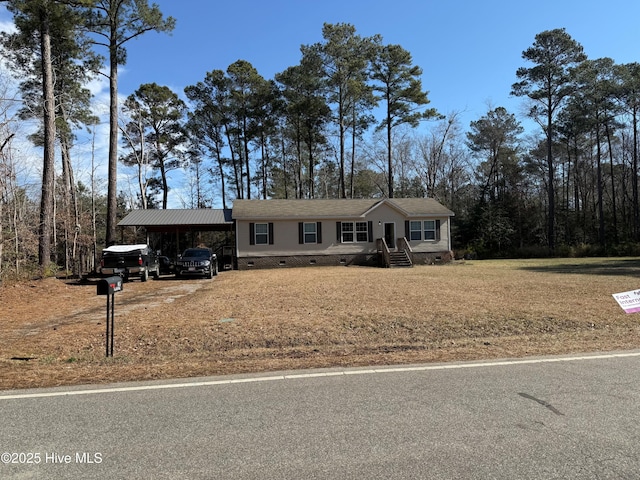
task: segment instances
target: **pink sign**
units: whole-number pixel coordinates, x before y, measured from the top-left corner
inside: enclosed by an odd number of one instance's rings
[[[635,291],[630,291],[614,294],[613,295],[614,298],[626,313],[631,313],[640,312],[640,290],[633,290]]]

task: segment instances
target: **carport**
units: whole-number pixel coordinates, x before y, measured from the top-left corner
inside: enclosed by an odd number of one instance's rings
[[[186,232],[191,233],[192,238],[199,232],[226,232],[230,234],[234,232],[234,222],[232,218],[231,209],[141,209],[132,211],[116,225],[121,229],[122,244],[124,241],[124,229],[128,227],[133,228],[143,227],[146,232],[146,240],[149,244],[149,234],[154,233],[174,235],[176,249],[178,253],[183,248],[194,245],[180,245],[180,234]],[[222,252],[217,252],[223,256],[223,268],[228,268],[229,265],[235,265],[235,249],[232,245],[224,248]]]

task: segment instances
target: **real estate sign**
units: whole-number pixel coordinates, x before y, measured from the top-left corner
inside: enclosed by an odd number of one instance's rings
[[[640,312],[640,290],[633,290],[635,291],[630,291],[613,294],[614,298],[625,312],[628,313]]]

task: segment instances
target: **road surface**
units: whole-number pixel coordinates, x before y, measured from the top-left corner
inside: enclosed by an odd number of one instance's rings
[[[356,479],[639,479],[640,475],[640,351],[580,356],[368,369],[324,370],[82,387],[0,392],[0,478],[7,479]]]

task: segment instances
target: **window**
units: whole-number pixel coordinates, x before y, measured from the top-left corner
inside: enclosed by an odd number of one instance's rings
[[[441,220],[416,220],[408,221],[405,221],[405,236],[411,241],[441,241],[440,231],[441,225]]]
[[[410,236],[409,240],[412,241],[417,240],[421,240],[422,238],[422,222],[418,221],[411,221],[410,224]]]
[[[274,224],[270,222],[268,223],[249,223],[249,244],[252,245],[274,245]]]
[[[364,242],[371,242],[370,233],[371,235],[370,228],[371,230],[370,222],[365,221],[363,222],[340,222],[338,227],[339,231],[338,239],[343,243]]]
[[[354,224],[351,222],[341,222],[341,233],[342,231],[341,239],[342,243],[350,243],[354,242]]]
[[[424,221],[424,239],[427,240],[436,240],[436,222],[433,220],[426,220],[428,221]]]
[[[356,222],[356,241],[359,242],[367,242],[368,240],[368,231],[367,222]]]
[[[317,243],[317,225],[314,221],[314,223],[304,223],[304,244],[310,244]]]
[[[255,223],[255,245],[265,245],[269,243],[269,231],[267,223]]]
[[[298,244],[322,244],[322,222],[298,222]],[[338,226],[338,232],[340,229]]]

